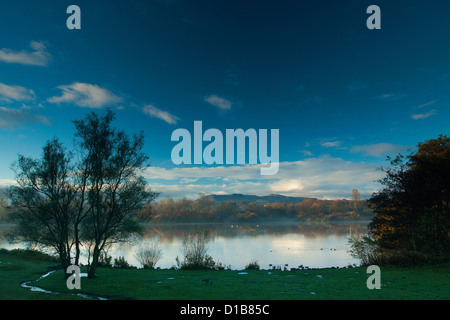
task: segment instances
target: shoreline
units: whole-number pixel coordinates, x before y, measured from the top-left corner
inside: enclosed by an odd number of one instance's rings
[[[235,221],[213,222],[204,221],[198,222],[140,222],[144,226],[185,226],[208,225],[216,226],[237,225],[259,225],[263,226],[278,225],[308,225],[331,224],[348,224],[353,223],[368,224],[372,221],[369,219],[357,219],[347,220],[343,219],[341,220],[309,220],[311,221],[303,220],[269,220],[249,222],[250,221]],[[0,227],[11,227],[16,225],[15,223],[0,221]]]
[[[0,267],[4,280],[0,289],[0,301],[13,299],[30,300],[40,299],[49,300],[95,299],[101,297],[111,300],[131,299],[136,300],[278,300],[398,300],[448,300],[450,296],[450,284],[447,275],[450,268],[450,264],[427,265],[411,267],[399,267],[381,266],[381,290],[369,290],[366,285],[368,277],[365,267],[359,267],[332,269],[328,268],[305,270],[224,270],[138,269],[99,268],[96,279],[81,278],[81,290],[74,291],[67,289],[62,271],[42,277],[55,262],[34,260],[30,258],[0,252]],[[20,285],[26,282],[28,287],[38,287],[46,291],[56,292],[59,294],[49,294],[41,292],[34,292]],[[75,297],[74,293],[82,294]]]

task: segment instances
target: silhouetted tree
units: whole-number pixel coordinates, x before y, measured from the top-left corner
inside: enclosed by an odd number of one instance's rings
[[[95,113],[90,113],[83,119],[74,121],[76,144],[75,153],[69,151],[55,138],[47,142],[40,159],[31,159],[21,155],[13,165],[18,185],[10,187],[9,194],[11,205],[15,210],[10,216],[16,223],[10,238],[53,249],[58,255],[65,272],[72,263],[79,264],[80,248],[82,241],[88,244],[90,263],[88,270],[89,277],[94,277],[102,251],[111,243],[126,240],[131,236],[142,231],[139,221],[146,216],[141,211],[148,210],[148,206],[158,195],[149,189],[140,171],[147,165],[148,156],[143,152],[143,133],[129,137],[124,131],[113,128],[114,114],[109,109],[102,118]],[[71,255],[75,248],[75,258]]]
[[[109,109],[101,119],[96,113],[89,113],[84,119],[75,121],[76,135],[76,141],[81,154],[79,174],[86,178],[87,192],[87,214],[83,221],[84,238],[92,241],[92,259],[88,272],[88,277],[94,277],[102,250],[112,243],[126,240],[132,235],[142,232],[141,226],[138,222],[139,212],[146,204],[154,200],[158,194],[147,189],[146,183],[140,172],[146,165],[149,157],[143,152],[144,138],[142,132],[129,137],[124,131],[113,128],[112,123],[114,115]]]
[[[442,135],[436,139],[432,139],[418,145],[417,151],[406,156],[400,155],[393,159],[388,158],[392,167],[383,170],[387,176],[380,180],[384,188],[373,195],[369,202],[374,211],[375,215],[369,227],[370,232],[374,235],[380,247],[387,248],[404,249],[435,254],[447,254],[450,246],[449,236],[450,216],[450,139]]]
[[[56,137],[46,143],[43,149],[42,158],[34,159],[19,155],[18,160],[11,166],[16,173],[17,185],[10,187],[9,194],[11,204],[14,209],[11,219],[17,224],[9,235],[11,240],[28,242],[33,245],[38,245],[53,249],[59,258],[64,270],[71,264],[71,251],[75,243],[73,235],[73,227],[75,219],[74,203],[76,198],[76,193],[71,182],[71,174],[73,170],[70,160],[72,156],[62,145]]]

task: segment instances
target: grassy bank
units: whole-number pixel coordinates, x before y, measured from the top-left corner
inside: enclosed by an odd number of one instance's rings
[[[254,299],[258,300],[321,299],[363,299],[408,299],[445,300],[450,299],[450,265],[426,266],[407,268],[381,267],[382,290],[369,290],[366,286],[367,274],[365,268],[277,271],[258,270],[240,271],[223,270],[217,271],[117,269],[99,268],[97,279],[81,278],[81,290],[67,290],[62,269],[39,281],[29,284],[62,293],[57,295],[34,292],[20,286],[20,281],[38,279],[54,262],[8,253],[3,250],[0,254],[0,299],[81,299],[71,293],[80,292],[100,296],[110,299],[142,299],[173,300],[189,299],[200,300],[245,300]],[[209,279],[211,283],[205,283],[204,279]]]

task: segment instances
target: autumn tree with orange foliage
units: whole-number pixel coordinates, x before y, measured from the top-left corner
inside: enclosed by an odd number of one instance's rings
[[[419,143],[416,151],[406,156],[400,155],[393,159],[389,158],[391,166],[382,170],[387,175],[380,181],[384,188],[373,195],[369,202],[375,215],[369,227],[369,231],[374,237],[379,247],[386,249],[401,249],[446,259],[449,257],[450,240],[449,236],[450,228],[450,138],[441,134],[437,139],[431,139],[423,143]]]

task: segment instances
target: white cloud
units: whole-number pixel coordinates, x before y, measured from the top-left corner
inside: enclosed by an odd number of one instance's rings
[[[244,165],[240,166],[235,166],[201,167],[197,166],[193,167],[176,167],[171,169],[167,169],[158,167],[148,167],[145,171],[147,177],[151,179],[170,180],[190,179],[209,178],[226,178],[232,180],[244,180],[259,179],[260,175],[260,165]],[[267,178],[272,176],[263,176]]]
[[[5,129],[16,129],[20,128],[29,123],[37,124],[50,125],[50,121],[45,116],[38,114],[33,113],[33,111],[31,107],[24,106],[23,108],[17,109],[8,108],[4,107],[0,107],[0,128]]]
[[[18,101],[29,101],[35,99],[35,94],[33,90],[30,90],[24,87],[7,85],[3,83],[0,83],[0,100],[7,101],[5,102]]]
[[[342,141],[337,140],[336,138],[326,139],[324,138],[319,140],[319,144],[323,147],[330,148],[336,148],[341,146],[342,145]]]
[[[261,165],[252,165],[209,167],[177,167],[169,169],[158,167],[150,167],[145,169],[145,175],[153,189],[176,197],[182,197],[186,195],[194,196],[199,192],[208,193],[237,193],[263,195],[274,193],[290,196],[302,196],[332,199],[341,198],[350,198],[352,189],[357,188],[363,196],[368,196],[379,188],[377,180],[381,178],[381,173],[375,169],[381,164],[346,161],[342,159],[327,156],[308,158],[302,161],[281,162],[278,173],[272,176],[260,176]],[[181,179],[197,179],[195,184],[182,184]]]
[[[118,104],[124,100],[122,98],[117,96],[108,90],[100,87],[96,85],[85,83],[75,82],[75,83],[68,85],[59,86],[58,88],[62,91],[62,95],[49,98],[48,102],[57,104],[64,103],[72,103],[78,106],[83,107],[98,109],[109,106]]]
[[[12,179],[0,179],[0,187],[8,187],[14,185],[18,184],[17,183],[17,181]]]
[[[305,156],[309,156],[307,157],[312,156],[313,156],[313,153],[308,150],[304,149],[303,150],[299,150],[299,152],[300,152]]]
[[[42,42],[31,41],[30,46],[33,51],[24,51],[26,50],[19,51],[15,51],[11,49],[6,48],[0,49],[0,61],[8,63],[17,63],[27,65],[43,66],[47,66],[52,57],[50,53],[48,53],[45,44]]]
[[[143,112],[148,115],[153,117],[158,118],[168,123],[169,124],[176,124],[180,119],[166,111],[157,108],[152,105],[147,105],[142,108]]]
[[[208,103],[222,110],[230,110],[233,103],[231,101],[213,94],[213,95],[206,96],[204,100]]]
[[[400,153],[407,151],[408,146],[399,145],[387,143],[379,143],[377,144],[359,145],[351,147],[350,152],[355,153],[359,153],[363,154],[367,156],[379,157],[383,157]]]
[[[421,119],[425,119],[436,114],[436,110],[434,109],[426,113],[418,114],[412,114],[411,117],[412,119],[417,120]]]
[[[432,101],[422,104],[418,106],[417,107],[417,108],[421,108],[429,106],[437,102],[437,100],[432,100]]]
[[[326,141],[328,142],[323,142],[322,141],[321,146],[329,148],[334,147],[338,147],[343,143],[339,141]]]
[[[270,189],[274,192],[296,192],[301,191],[305,188],[302,184],[300,179],[283,179],[285,180],[280,180],[270,185]]]

